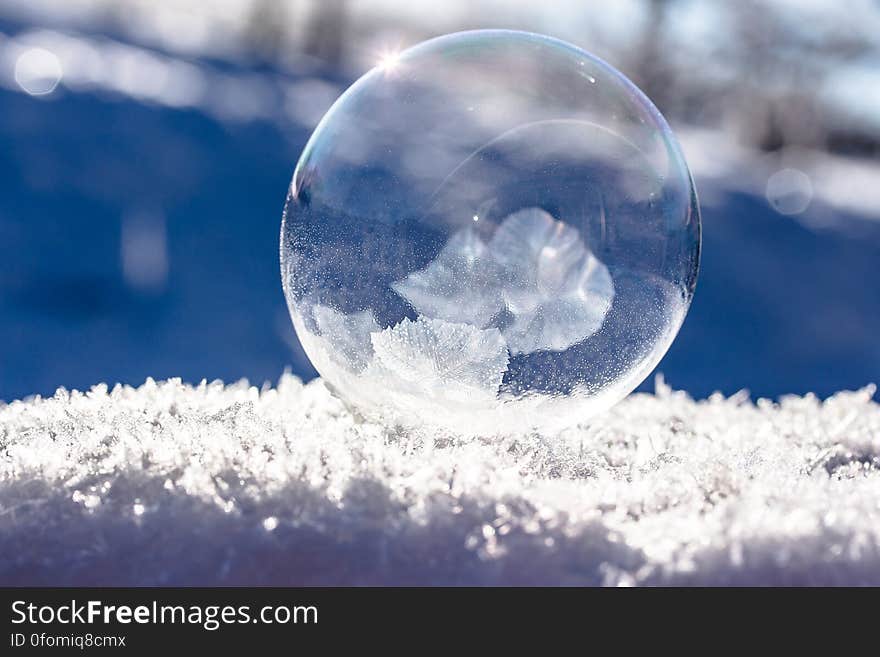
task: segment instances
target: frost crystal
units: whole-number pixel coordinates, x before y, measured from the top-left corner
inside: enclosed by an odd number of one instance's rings
[[[421,317],[415,321],[406,319],[396,326],[370,335],[377,364],[388,376],[376,378],[376,383],[381,385],[383,377],[391,386],[397,380],[420,389],[429,395],[467,401],[471,395],[494,396],[500,385],[508,363],[507,349],[503,338],[497,329],[480,330],[468,325]]]
[[[335,349],[328,356],[355,372],[361,372],[368,364],[372,356],[372,350],[370,338],[370,334],[380,329],[372,313],[367,310],[347,315],[326,306],[315,305],[312,310],[313,316],[321,335],[325,337]]]
[[[577,231],[538,208],[529,208],[510,215],[495,232],[489,246],[491,253],[506,273],[502,295],[514,319],[512,325],[504,331],[512,353],[529,353],[540,350],[564,350],[598,331],[611,305],[615,291],[609,271],[583,243]]]
[[[406,299],[422,316],[467,324],[482,328],[504,309],[513,319],[501,328],[512,354],[529,353],[541,350],[563,351],[598,331],[611,306],[615,290],[609,271],[584,244],[578,231],[537,208],[527,208],[510,215],[501,223],[487,246],[470,227],[455,233],[437,257],[426,267],[393,284],[393,289]]]
[[[422,315],[452,322],[469,323],[479,328],[485,327],[503,306],[498,280],[500,273],[485,244],[472,229],[468,228],[454,234],[439,255],[424,269],[410,274],[407,278],[392,285],[393,289],[402,296]]]
[[[55,396],[0,406],[0,585],[86,585],[553,584],[662,585],[685,584],[880,584],[880,405],[872,401],[873,387],[820,400],[810,395],[752,404],[745,395],[696,401],[659,383],[656,395],[635,394],[590,424],[558,434],[513,433],[475,438],[467,435],[430,433],[357,420],[318,380],[308,384],[286,375],[277,388],[151,380],[139,388],[97,386],[87,393],[59,391]]]

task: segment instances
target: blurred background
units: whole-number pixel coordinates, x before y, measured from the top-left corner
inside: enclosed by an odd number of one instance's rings
[[[521,28],[563,38],[602,57],[640,85],[666,115],[682,144],[700,193],[704,221],[703,265],[694,303],[676,342],[658,368],[670,384],[698,396],[747,388],[756,397],[813,391],[822,396],[880,379],[880,3],[870,0],[745,0],[737,3],[688,0],[557,1],[399,0],[0,0],[0,400],[51,393],[59,386],[82,389],[100,381],[140,384],[146,377],[275,381],[286,366],[305,379],[315,376],[294,335],[282,295],[278,265],[278,232],[285,195],[296,161],[314,125],[345,87],[389,53],[441,33],[481,27]]]

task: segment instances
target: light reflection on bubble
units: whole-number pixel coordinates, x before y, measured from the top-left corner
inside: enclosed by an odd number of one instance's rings
[[[386,51],[380,55],[377,65],[378,68],[388,73],[393,72],[399,64],[399,52],[395,51]]]
[[[22,53],[16,61],[14,75],[16,81],[23,91],[33,96],[47,95],[53,92],[59,83],[63,75],[61,64],[57,56],[52,52],[43,48],[30,48]]]

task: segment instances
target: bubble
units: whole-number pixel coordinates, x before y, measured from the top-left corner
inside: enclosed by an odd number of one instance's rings
[[[282,221],[281,265],[284,289],[295,328],[311,362],[337,395],[368,417],[481,433],[559,428],[586,421],[630,393],[658,363],[681,326],[696,284],[700,244],[700,218],[694,187],[683,156],[665,120],[647,98],[620,73],[588,53],[558,40],[522,32],[491,30],[460,33],[434,39],[384,59],[340,97],[320,122],[296,166]]]

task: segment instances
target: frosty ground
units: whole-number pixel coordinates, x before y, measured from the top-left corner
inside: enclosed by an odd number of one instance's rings
[[[695,401],[658,381],[656,394],[635,394],[600,418],[557,435],[457,436],[366,422],[352,415],[319,380],[306,384],[287,374],[275,389],[217,383],[188,386],[177,380],[109,390],[105,387],[0,405],[0,584],[405,584],[553,584],[578,585],[737,584],[880,584],[880,405],[873,401],[874,388],[839,393],[823,402],[811,396],[752,403],[745,394]]]

